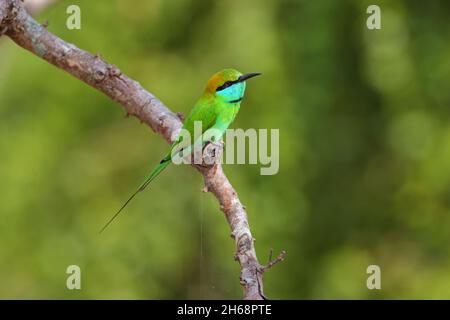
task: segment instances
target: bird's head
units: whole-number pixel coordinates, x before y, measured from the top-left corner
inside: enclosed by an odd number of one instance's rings
[[[213,75],[210,79],[206,88],[206,92],[214,95],[222,99],[226,102],[231,103],[239,103],[242,99],[244,95],[246,83],[245,82],[249,79],[256,76],[260,75],[260,73],[253,73],[243,74],[238,71],[234,69],[225,69]]]

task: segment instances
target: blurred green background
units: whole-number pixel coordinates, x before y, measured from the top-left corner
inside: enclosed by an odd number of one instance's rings
[[[144,86],[175,111],[188,113],[213,73],[228,66],[247,72],[264,72],[264,76],[249,82],[246,98],[233,128],[280,128],[280,172],[275,176],[260,176],[260,165],[226,165],[225,170],[247,208],[259,258],[265,263],[270,249],[287,251],[287,259],[265,275],[265,293],[272,299],[329,298],[356,299],[399,298],[450,298],[450,40],[450,1],[395,1],[191,0],[109,0],[89,1],[61,0],[36,16],[39,21],[49,20],[49,30],[82,48],[101,55]],[[242,298],[238,264],[232,259],[235,249],[230,232],[214,196],[202,193],[202,177],[188,166],[172,166],[100,237],[97,232],[168,149],[165,142],[134,118],[124,118],[125,110],[98,92],[19,47],[6,37],[0,38],[0,298],[175,299]],[[67,5],[78,4],[82,11],[82,30],[68,30],[65,26]],[[73,263],[82,269],[82,290],[66,290],[66,268]],[[381,5],[382,29],[371,31],[366,28],[367,5]],[[366,267],[372,264],[381,266],[381,290],[366,289]]]

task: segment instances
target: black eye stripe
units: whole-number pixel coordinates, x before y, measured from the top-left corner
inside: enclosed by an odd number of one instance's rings
[[[226,81],[223,85],[219,86],[216,90],[216,92],[225,89],[230,86],[237,83],[241,82],[240,76],[237,80],[231,81]]]
[[[226,82],[222,85],[216,89],[216,91],[220,91],[234,84],[236,82],[232,81],[228,81]]]

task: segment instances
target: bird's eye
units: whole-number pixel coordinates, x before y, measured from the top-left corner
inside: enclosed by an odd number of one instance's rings
[[[217,91],[215,92],[220,91],[232,85],[234,83],[230,81],[226,81],[223,85],[219,86],[216,90]]]

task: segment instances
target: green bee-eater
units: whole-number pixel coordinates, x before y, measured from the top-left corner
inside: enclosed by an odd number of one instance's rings
[[[245,81],[253,77],[260,75],[260,73],[253,73],[243,74],[236,70],[232,69],[225,69],[211,76],[203,94],[197,102],[184,123],[182,129],[190,134],[194,142],[186,145],[186,140],[183,139],[184,135],[180,134],[172,145],[169,152],[153,170],[145,180],[116,213],[106,224],[101,230],[101,233],[111,223],[137,194],[145,189],[172,161],[172,155],[176,152],[185,156],[193,151],[194,145],[200,144],[202,146],[211,141],[220,141],[223,135],[229,126],[234,120],[240,108],[240,104],[244,95],[246,85]],[[194,137],[194,122],[201,121],[203,133],[198,137]]]

